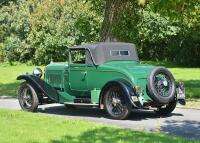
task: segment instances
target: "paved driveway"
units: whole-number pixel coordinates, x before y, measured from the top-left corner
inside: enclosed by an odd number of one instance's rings
[[[68,109],[63,106],[64,105],[56,104],[51,104],[49,105],[45,105],[39,106],[38,112],[55,116],[62,116],[68,118],[79,118],[102,123],[114,125],[124,128],[128,128],[135,129],[150,131],[159,131],[167,133],[172,135],[183,136],[183,137],[199,139],[200,141],[200,110],[188,109],[182,109],[178,108],[174,111],[172,115],[164,118],[160,117],[153,112],[151,111],[146,111],[138,110],[133,111],[130,117],[126,120],[115,120],[109,119],[109,118],[105,112],[101,110],[93,108],[80,108]],[[15,99],[0,99],[0,108],[9,109],[20,110],[20,108],[17,100]]]

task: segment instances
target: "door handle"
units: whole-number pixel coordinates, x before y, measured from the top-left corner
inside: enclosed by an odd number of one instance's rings
[[[87,74],[87,72],[82,72],[80,73],[84,75],[83,76],[82,81],[84,81]]]
[[[81,74],[86,75],[88,73],[86,72],[81,72]]]

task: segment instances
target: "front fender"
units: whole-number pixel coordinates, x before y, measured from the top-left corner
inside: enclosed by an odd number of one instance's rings
[[[114,81],[110,81],[107,83],[106,84],[102,89],[100,95],[100,103],[99,101],[100,105],[104,102],[103,101],[104,94],[108,89],[108,88],[114,85],[119,85],[123,90],[128,100],[128,101],[132,106],[137,107],[141,107],[141,105],[139,101],[134,101],[132,100],[132,96],[135,96],[137,99],[137,95],[134,90],[130,83],[126,82],[128,81],[122,80],[112,80]]]
[[[36,76],[28,74],[24,75],[21,75],[17,77],[17,80],[24,80],[32,85],[38,90],[50,99],[56,102],[60,101],[59,100],[59,95],[57,91],[50,85],[40,78]]]

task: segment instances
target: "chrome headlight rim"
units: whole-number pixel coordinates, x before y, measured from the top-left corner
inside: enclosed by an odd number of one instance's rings
[[[43,71],[39,68],[35,68],[32,73],[33,75],[41,78],[43,74]]]

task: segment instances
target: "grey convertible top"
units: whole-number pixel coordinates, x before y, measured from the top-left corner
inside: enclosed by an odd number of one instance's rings
[[[89,52],[91,56],[92,57],[87,57],[90,55],[86,53],[86,59],[87,63],[91,63],[92,61],[88,61],[89,60],[93,60],[94,64],[97,65],[103,64],[104,63],[108,61],[119,60],[117,61],[124,60],[130,60],[139,61],[138,56],[135,45],[130,43],[112,42],[99,42],[101,43],[87,44],[71,47],[70,50],[76,50],[87,49]]]

